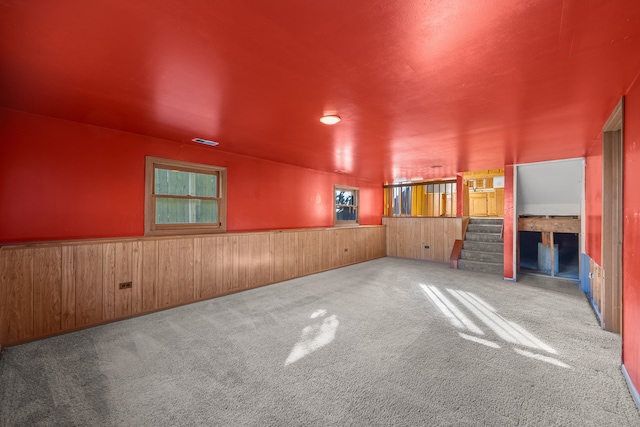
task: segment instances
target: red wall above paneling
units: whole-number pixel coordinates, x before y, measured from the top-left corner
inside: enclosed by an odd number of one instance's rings
[[[640,391],[640,192],[637,187],[640,180],[640,81],[637,81],[625,98],[624,153],[624,189],[624,202],[623,275],[623,361],[636,388]]]
[[[591,149],[586,159],[585,166],[585,209],[586,221],[585,225],[586,235],[584,252],[595,262],[602,267],[601,255],[602,239],[602,212],[603,208],[602,203],[602,140],[597,140]]]
[[[143,236],[144,202],[144,168],[146,155],[224,166],[228,168],[228,231],[292,228],[323,227],[333,226],[333,184],[340,184],[359,187],[361,191],[361,224],[381,224],[382,206],[382,184],[357,179],[346,175],[323,172],[244,156],[225,153],[215,148],[201,147],[193,143],[182,144],[53,118],[0,109],[0,228],[0,242],[9,242],[135,236]]]

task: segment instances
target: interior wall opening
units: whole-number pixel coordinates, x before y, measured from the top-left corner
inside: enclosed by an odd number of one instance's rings
[[[473,217],[495,217],[500,218],[504,217],[504,168],[485,170],[466,172],[463,175],[463,215]]]
[[[541,274],[575,280],[579,280],[579,234],[575,233],[524,231],[519,231],[520,251],[520,272],[525,273]],[[553,252],[551,249],[551,244],[553,244]]]

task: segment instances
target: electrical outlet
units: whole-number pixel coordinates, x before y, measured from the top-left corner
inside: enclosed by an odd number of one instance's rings
[[[131,289],[132,287],[132,282],[123,282],[119,284],[119,288],[120,290],[127,289]]]
[[[428,245],[424,245],[424,249],[428,249],[431,247]]]

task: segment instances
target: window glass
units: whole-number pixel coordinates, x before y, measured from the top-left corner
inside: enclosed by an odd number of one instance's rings
[[[147,163],[145,199],[145,235],[183,234],[219,232],[226,230],[225,194],[226,169],[215,166],[198,164],[152,157],[147,157]]]
[[[218,223],[218,204],[217,200],[210,200],[192,199],[190,200],[156,197],[156,224],[185,224],[214,223]]]
[[[411,215],[411,201],[412,187],[407,186],[403,186],[405,187],[402,187],[402,203],[401,214],[404,215]]]
[[[341,225],[358,224],[359,220],[358,212],[359,194],[359,189],[355,188],[335,185],[334,188],[334,194],[335,198],[334,200],[335,212],[334,223],[337,225]]]
[[[393,215],[400,215],[401,197],[401,188],[397,187],[390,188],[393,193],[392,204]]]
[[[212,197],[217,197],[217,177],[216,175],[157,168],[155,170],[155,186],[154,193],[158,195],[174,195]]]
[[[429,217],[456,216],[456,181],[452,180],[445,180],[443,181],[435,181],[410,184],[393,184],[384,186],[384,200],[392,205],[385,210],[385,215],[402,216],[425,216]]]

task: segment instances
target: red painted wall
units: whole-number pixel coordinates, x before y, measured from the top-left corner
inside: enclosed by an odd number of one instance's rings
[[[601,266],[602,218],[602,143],[600,139],[596,141],[586,157],[585,168],[585,214],[586,218],[585,229],[585,253],[595,262]]]
[[[623,349],[622,358],[633,383],[636,389],[640,389],[640,192],[637,187],[640,180],[640,81],[638,79],[625,98],[624,151],[624,202],[623,279]]]
[[[505,180],[504,196],[504,279],[515,279],[515,266],[513,261],[514,245],[513,246],[515,212],[514,199],[514,194],[515,190],[514,185],[514,165],[505,165],[504,172],[504,182]]]
[[[339,174],[327,173],[223,152],[220,148],[202,147],[192,142],[180,143],[4,109],[0,110],[0,242],[17,242],[112,237],[141,236],[144,232],[144,168],[146,155],[228,167],[228,231],[240,231],[333,226],[333,185],[338,184],[359,187],[361,225],[381,225],[383,203],[382,185]]]

